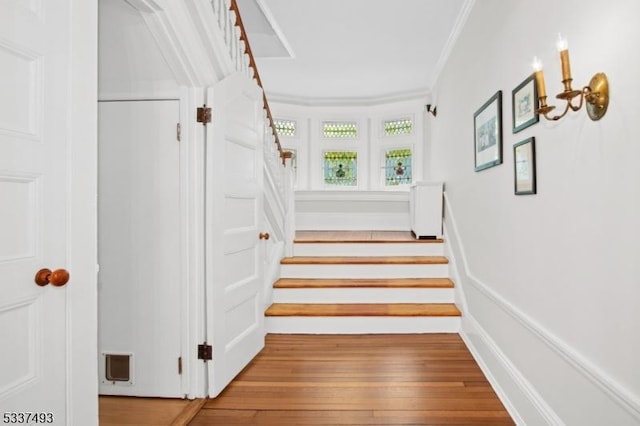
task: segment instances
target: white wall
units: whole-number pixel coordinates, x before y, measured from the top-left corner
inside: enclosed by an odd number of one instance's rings
[[[445,181],[448,205],[446,215],[447,229],[468,305],[464,323],[467,337],[526,424],[565,423],[571,425],[640,424],[640,219],[640,149],[636,125],[640,109],[634,86],[640,73],[640,29],[637,24],[640,8],[638,0],[618,0],[607,3],[591,0],[542,1],[511,0],[482,0],[475,5],[433,92],[439,115],[431,120],[431,179]],[[611,86],[611,102],[607,115],[599,122],[591,121],[584,110],[572,113],[555,124],[545,120],[515,135],[511,131],[511,90],[529,75],[534,54],[544,62],[548,93],[561,91],[559,58],[554,45],[559,30],[568,38],[575,87],[584,86],[595,72],[606,72]],[[473,113],[498,90],[503,90],[504,164],[474,173]],[[518,196],[513,195],[513,144],[534,135],[536,139],[538,195]],[[551,96],[550,104],[560,104]]]
[[[99,0],[100,25],[99,32],[99,100],[126,99],[155,99],[166,98],[177,99],[180,94],[178,85],[174,76],[140,13],[123,0]]]
[[[343,187],[328,187],[324,185],[322,168],[323,152],[329,150],[353,150],[358,152],[358,187],[352,189],[365,190],[378,190],[395,189],[408,190],[408,187],[394,188],[386,187],[381,176],[385,150],[394,147],[413,149],[413,181],[421,180],[424,172],[424,162],[419,160],[424,158],[424,106],[426,102],[422,97],[410,100],[385,102],[371,105],[301,105],[270,100],[270,106],[275,118],[297,121],[297,135],[293,137],[281,136],[280,140],[285,149],[295,149],[297,153],[297,175],[296,190],[317,190],[326,189],[347,190],[353,188]],[[358,137],[354,139],[326,139],[322,137],[322,125],[323,121],[354,121],[358,123]],[[382,121],[411,117],[414,121],[414,127],[411,135],[389,137],[383,136]]]

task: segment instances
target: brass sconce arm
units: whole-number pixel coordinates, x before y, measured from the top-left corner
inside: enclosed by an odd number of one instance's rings
[[[609,101],[609,89],[607,76],[603,73],[598,73],[593,76],[588,85],[579,90],[573,90],[571,84],[572,81],[568,47],[566,39],[559,35],[557,47],[560,55],[562,75],[562,81],[564,88],[562,92],[556,95],[557,99],[566,101],[565,109],[562,114],[550,117],[549,114],[556,106],[549,106],[546,102],[547,98],[545,81],[541,63],[538,58],[534,58],[533,67],[535,71],[535,75],[539,106],[535,112],[542,115],[548,120],[553,121],[559,120],[567,114],[569,110],[576,111],[580,110],[586,101],[586,108],[589,118],[594,121],[601,119],[605,114],[607,110]],[[573,101],[576,97],[580,98],[576,105]]]
[[[609,95],[607,76],[603,73],[597,73],[591,80],[589,85],[584,87],[581,91],[570,89],[570,82],[569,85],[569,90],[559,93],[555,98],[567,101],[566,102],[565,108],[562,114],[550,117],[549,114],[556,107],[546,105],[546,96],[539,96],[539,107],[536,112],[542,115],[549,121],[558,121],[567,114],[569,110],[576,111],[580,110],[586,101],[587,108],[587,113],[592,120],[596,121],[603,117],[607,111]],[[579,98],[578,104],[574,106],[574,98]]]

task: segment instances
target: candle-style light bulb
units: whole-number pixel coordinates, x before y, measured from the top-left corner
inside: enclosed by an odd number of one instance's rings
[[[546,97],[546,89],[545,85],[544,76],[542,69],[543,68],[542,63],[536,55],[533,61],[532,66],[535,72],[535,76],[538,93],[538,98]]]
[[[570,83],[572,78],[571,75],[568,45],[566,38],[559,34],[556,46],[560,54],[562,73],[562,80],[565,85],[565,91],[571,90]]]
[[[556,43],[556,45],[558,52],[560,52],[564,50],[568,50],[568,42],[566,38],[565,39],[561,33],[558,34],[558,39]]]
[[[542,70],[543,65],[539,58],[536,56],[535,56],[532,63],[532,67],[534,71],[538,71]]]

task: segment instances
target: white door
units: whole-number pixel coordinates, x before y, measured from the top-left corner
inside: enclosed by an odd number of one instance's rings
[[[213,360],[209,365],[209,395],[213,397],[218,395],[224,388],[251,360],[264,347],[264,315],[262,309],[263,256],[259,236],[262,231],[263,177],[263,125],[262,92],[255,83],[244,74],[233,74],[208,90],[207,99],[212,111],[212,122],[207,126],[206,147],[206,281],[207,303],[207,340],[213,347]]]
[[[95,243],[95,80],[76,71],[95,72],[95,59],[85,55],[87,46],[95,52],[95,38],[89,27],[95,26],[95,4],[74,5],[68,0],[32,1],[3,0],[0,4],[0,414],[0,422],[10,424],[96,424],[95,331]],[[39,274],[40,287],[33,281],[37,271],[45,267],[55,272]],[[79,29],[77,19],[86,20],[87,28]]]
[[[99,102],[99,188],[98,192],[99,278],[99,392],[106,395],[182,397],[180,368],[181,352],[181,301],[182,294],[181,263],[180,184],[180,144],[177,139],[176,128],[179,118],[179,102],[175,100],[157,101],[121,101]]]

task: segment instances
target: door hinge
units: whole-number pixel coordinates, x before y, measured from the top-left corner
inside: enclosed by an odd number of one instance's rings
[[[179,357],[178,360],[178,374],[181,375],[182,375],[183,368],[182,363],[182,357]]]
[[[177,123],[176,128],[176,137],[178,142],[182,141],[181,140],[181,124],[179,123]]]
[[[205,362],[213,359],[213,353],[212,346],[207,344],[205,341],[204,344],[198,345],[198,359],[204,360]]]
[[[204,125],[211,122],[212,113],[212,109],[204,104],[203,107],[198,107],[197,110],[197,121],[198,123],[202,123]]]

